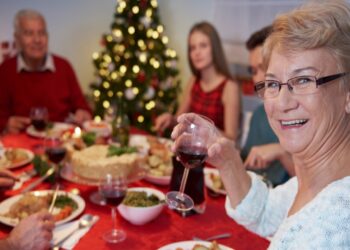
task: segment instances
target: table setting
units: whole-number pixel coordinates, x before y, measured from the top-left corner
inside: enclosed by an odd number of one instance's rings
[[[226,215],[224,207],[225,203],[225,192],[214,187],[213,180],[208,176],[215,174],[215,169],[209,166],[204,167],[205,190],[205,210],[201,213],[185,216],[174,211],[174,207],[169,207],[166,195],[170,191],[170,182],[174,155],[170,150],[171,140],[150,135],[143,131],[132,127],[130,133],[130,146],[138,149],[137,157],[143,158],[141,172],[137,167],[135,173],[126,176],[126,188],[122,197],[128,196],[130,192],[145,192],[147,199],[152,195],[158,197],[158,203],[149,207],[139,207],[124,203],[125,199],[108,197],[120,189],[113,185],[113,191],[104,191],[101,180],[102,172],[98,173],[99,177],[91,178],[91,175],[85,176],[76,171],[72,162],[75,152],[71,153],[71,148],[67,147],[63,158],[49,159],[47,150],[47,133],[43,136],[38,136],[29,129],[19,134],[12,134],[4,135],[1,139],[4,148],[20,148],[28,152],[29,159],[18,167],[8,168],[19,176],[19,181],[12,190],[8,190],[1,195],[0,212],[0,237],[5,237],[10,231],[14,223],[10,223],[1,218],[13,203],[26,194],[54,194],[55,188],[59,184],[58,196],[65,195],[71,198],[77,203],[77,207],[70,215],[56,223],[52,244],[52,249],[86,249],[92,246],[102,249],[110,249],[115,246],[121,249],[149,249],[172,250],[179,249],[190,250],[197,244],[201,244],[208,249],[267,249],[269,241],[250,232],[237,224]],[[60,126],[63,130],[51,134],[58,135],[62,139],[71,142],[80,143],[84,134],[93,132],[98,134],[97,144],[105,145],[108,141],[108,126],[91,121],[80,128],[78,133],[75,125]],[[45,156],[49,166],[44,172],[39,175],[34,160],[38,153]],[[104,234],[112,228],[117,229],[124,232],[123,240],[106,240]],[[95,194],[101,195],[105,201],[101,203],[93,202],[90,197]],[[217,242],[219,248],[208,248]],[[220,195],[210,195],[209,190]],[[53,182],[48,179],[54,174]]]

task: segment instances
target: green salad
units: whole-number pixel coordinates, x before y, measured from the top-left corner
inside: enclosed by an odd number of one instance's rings
[[[142,191],[128,191],[126,196],[122,203],[125,205],[129,206],[138,207],[148,207],[156,205],[158,205],[160,202],[159,198],[156,195],[152,194],[149,197],[146,192]]]

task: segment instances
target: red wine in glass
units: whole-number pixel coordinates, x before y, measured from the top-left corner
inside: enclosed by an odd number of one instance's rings
[[[113,226],[112,230],[107,232],[103,236],[104,240],[110,243],[116,243],[125,240],[126,236],[125,231],[117,229],[116,220],[116,209],[118,205],[122,202],[126,194],[127,190],[127,184],[125,176],[114,177],[107,173],[106,178],[102,179],[99,185],[99,189],[100,193],[105,199],[106,203],[111,207],[111,211]]]
[[[46,107],[32,107],[30,111],[30,116],[31,122],[34,128],[38,131],[44,131],[47,125],[48,117],[48,111]]]
[[[203,163],[207,156],[207,150],[209,147],[212,136],[216,133],[216,129],[213,122],[209,118],[198,115],[194,115],[186,117],[176,126],[177,133],[176,143],[176,155],[184,166],[184,170],[180,186],[179,191],[171,191],[166,194],[166,202],[171,209],[175,209],[182,212],[191,210],[194,205],[193,199],[188,195],[184,193],[185,191],[186,184],[190,169],[198,167]]]
[[[201,146],[184,146],[184,145],[178,147],[177,152],[176,152],[180,160],[184,165],[186,167],[191,169],[201,165],[204,161],[207,155],[207,150],[205,147]]]
[[[44,131],[47,125],[47,123],[45,119],[33,119],[32,118],[31,123],[37,131]]]
[[[103,188],[101,189],[101,193],[104,197],[108,206],[113,207],[117,207],[123,200],[126,195],[126,190],[124,189],[118,189],[111,187],[112,188],[108,187],[109,188]]]
[[[48,156],[50,161],[51,161],[57,164],[61,162],[64,158],[66,153],[66,149],[62,147],[63,148],[59,147],[60,148],[48,148],[46,149],[46,153]]]

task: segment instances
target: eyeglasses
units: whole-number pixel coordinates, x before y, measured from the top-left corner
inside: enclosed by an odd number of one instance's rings
[[[317,90],[318,86],[329,82],[335,80],[348,74],[347,72],[343,72],[345,73],[340,73],[319,78],[317,78],[314,76],[300,76],[289,79],[286,83],[282,83],[276,80],[267,80],[259,82],[254,86],[255,90],[260,97],[265,99],[270,98],[277,97],[281,89],[282,85],[287,85],[289,91],[295,94],[299,95],[314,94]]]

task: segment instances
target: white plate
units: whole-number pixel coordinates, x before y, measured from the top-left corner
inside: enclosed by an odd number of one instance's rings
[[[15,219],[3,216],[5,214],[8,212],[12,204],[13,204],[23,197],[23,194],[20,194],[9,198],[5,200],[0,203],[0,222],[9,226],[16,226],[18,223],[18,219]],[[84,210],[85,206],[85,201],[80,196],[70,193],[64,191],[60,191],[59,190],[58,195],[68,195],[71,199],[75,201],[78,206],[76,210],[74,210],[72,214],[64,219],[57,222],[56,221],[56,225],[60,225],[65,223],[77,217]],[[54,190],[42,190],[38,191],[34,191],[30,193],[32,193],[36,196],[42,196],[46,195],[51,192],[54,192]]]
[[[144,179],[149,182],[154,184],[161,185],[169,185],[171,180],[171,176],[158,176],[147,174],[146,175]]]
[[[60,176],[64,179],[71,182],[90,186],[98,186],[100,183],[100,179],[92,179],[83,177],[76,174],[73,170],[71,164],[67,163],[63,167],[60,172]],[[139,167],[133,169],[133,170],[128,176],[128,182],[130,183],[143,179],[145,176],[147,171],[143,166],[139,166]]]
[[[33,152],[27,149],[21,148],[7,148],[6,147],[5,152],[8,150],[13,150],[15,149],[21,151],[26,154],[27,157],[21,161],[14,163],[10,161],[7,162],[10,163],[3,166],[0,165],[0,167],[4,167],[8,169],[11,169],[23,166],[29,163],[33,160],[34,156]]]
[[[53,125],[53,127],[47,131],[49,134],[53,136],[57,136],[61,135],[64,131],[71,129],[74,127],[72,124],[67,123],[55,122]],[[47,133],[46,132],[46,131],[38,131],[31,125],[27,127],[26,132],[28,135],[39,138],[45,138]]]
[[[217,176],[219,175],[219,171],[217,169],[213,168],[209,168],[205,167],[204,169],[205,179],[205,184],[208,188],[217,193],[221,194],[226,195],[226,191],[222,189],[218,189],[214,188],[212,179],[210,177],[211,174],[213,174]]]
[[[150,149],[150,145],[147,138],[149,136],[139,135],[132,135],[130,139],[130,144],[131,146],[135,146],[141,149],[144,153],[148,154]],[[170,185],[171,175],[164,176],[154,175],[147,173],[144,179],[149,182],[154,184],[161,185]],[[156,138],[160,143],[164,144],[170,151],[171,146],[173,142],[170,139],[158,137],[153,137]]]
[[[178,248],[180,248],[184,250],[192,250],[192,249],[196,244],[200,244],[207,247],[210,247],[212,243],[211,242],[201,241],[182,241],[180,242],[172,243],[164,246],[158,249],[159,250],[175,250]],[[220,250],[233,250],[232,248],[219,244]]]

